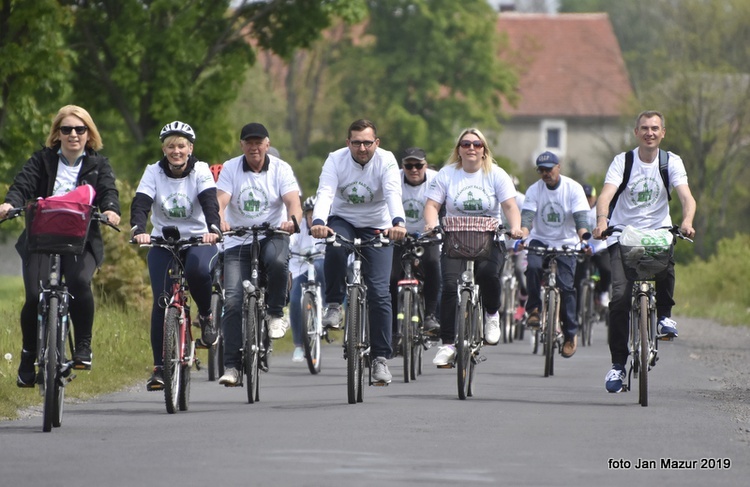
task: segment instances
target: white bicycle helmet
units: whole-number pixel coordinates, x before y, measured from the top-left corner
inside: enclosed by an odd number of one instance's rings
[[[174,121],[166,125],[161,129],[160,136],[160,140],[163,142],[165,138],[171,135],[179,135],[186,138],[192,143],[195,143],[196,135],[191,126],[183,122],[178,121]]]
[[[314,208],[317,198],[316,196],[311,196],[304,200],[302,207],[303,208],[303,212],[312,211]]]

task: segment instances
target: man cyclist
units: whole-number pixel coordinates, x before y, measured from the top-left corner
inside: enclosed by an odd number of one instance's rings
[[[361,119],[352,123],[348,130],[347,146],[329,154],[324,164],[320,178],[311,231],[314,238],[324,238],[336,232],[349,239],[356,238],[368,239],[380,232],[392,240],[402,240],[406,234],[405,216],[401,198],[401,185],[397,161],[392,153],[380,148],[375,124],[369,120]],[[387,359],[391,357],[392,313],[389,286],[393,249],[389,246],[363,249],[363,272],[367,290],[369,313],[373,381],[388,384],[393,378],[387,367]],[[345,296],[346,282],[347,250],[329,245],[326,251],[324,267],[326,284],[325,299],[327,306],[322,322],[325,327],[340,328],[342,320],[341,304]]]
[[[697,207],[689,187],[687,175],[682,158],[671,152],[666,153],[669,187],[665,187],[660,170],[660,145],[666,134],[664,115],[657,111],[644,111],[637,116],[634,133],[639,145],[628,157],[625,152],[616,155],[607,172],[602,190],[597,203],[597,225],[593,232],[595,238],[600,238],[608,226],[624,227],[629,225],[648,230],[669,227],[673,224],[669,212],[669,190],[674,187],[682,206],[682,219],[680,230],[687,237],[694,237],[693,219]],[[612,274],[612,293],[610,305],[609,342],[612,366],[605,379],[605,387],[609,393],[620,393],[626,375],[624,367],[628,356],[629,315],[631,304],[632,282],[626,278],[621,260],[620,247],[616,237],[607,238]],[[658,334],[673,337],[677,336],[676,322],[671,319],[671,310],[675,303],[673,297],[675,280],[673,259],[667,269],[656,276],[656,305],[659,318],[657,328]],[[612,213],[608,216],[610,206],[625,178],[626,161],[632,157],[631,170],[624,189],[616,200]]]
[[[564,245],[573,246],[582,241],[584,234],[589,232],[587,219],[589,208],[582,186],[572,179],[560,174],[561,166],[558,157],[553,153],[548,151],[541,154],[535,162],[541,179],[528,188],[521,214],[522,224],[522,231],[530,246],[549,246],[560,247]],[[577,303],[574,279],[576,264],[575,256],[564,255],[556,257],[558,267],[557,284],[561,292],[561,305],[560,316],[563,327],[564,341],[561,354],[564,358],[570,358],[577,350]],[[541,283],[543,271],[543,256],[530,252],[527,256],[526,278],[528,295],[526,309],[528,313],[527,326],[538,327],[540,323],[541,293]]]

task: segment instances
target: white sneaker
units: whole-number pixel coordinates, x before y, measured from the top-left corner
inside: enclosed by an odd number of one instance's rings
[[[500,326],[499,321],[499,313],[492,314],[492,315],[485,313],[484,318],[484,340],[487,344],[491,345],[495,345],[499,342],[501,334]]]
[[[600,303],[602,307],[608,307],[610,300],[609,293],[607,291],[600,293]]]
[[[272,339],[278,339],[283,338],[286,332],[288,327],[288,323],[283,316],[280,317],[272,316],[269,321],[268,329],[269,337]]]
[[[292,361],[295,362],[303,362],[305,358],[304,355],[304,351],[302,347],[295,347],[295,349],[292,356]]]
[[[433,364],[439,366],[446,366],[451,364],[454,362],[456,355],[456,350],[454,344],[447,344],[449,345],[444,345],[438,348],[438,352],[433,360]]]
[[[238,369],[231,367],[227,367],[224,374],[219,378],[219,384],[224,385],[227,387],[231,387],[236,386],[241,383],[242,379],[242,375]]]

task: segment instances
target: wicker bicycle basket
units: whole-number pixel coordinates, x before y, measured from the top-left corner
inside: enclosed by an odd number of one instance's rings
[[[626,235],[624,231],[619,238],[621,259],[626,277],[630,280],[648,280],[667,269],[673,255],[673,237],[668,231],[660,230],[645,231],[631,228],[632,234]],[[633,243],[640,243],[640,245],[633,245]]]
[[[489,257],[498,225],[498,220],[493,218],[465,216],[466,217],[443,217],[442,226],[445,233],[445,240],[443,247],[445,255],[450,258],[475,260]]]

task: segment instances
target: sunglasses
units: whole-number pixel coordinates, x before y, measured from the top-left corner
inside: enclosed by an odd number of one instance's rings
[[[470,148],[472,145],[475,149],[479,149],[484,147],[483,141],[479,140],[470,141],[468,140],[464,140],[460,142],[459,141],[459,146],[466,149]]]
[[[60,132],[64,135],[70,135],[74,129],[77,135],[82,135],[86,133],[88,128],[86,127],[88,126],[61,126],[60,128]]]
[[[363,146],[368,149],[375,143],[375,141],[369,140],[364,141],[354,140],[350,140],[350,144],[354,147],[357,148],[361,148],[359,147]]]
[[[402,167],[406,170],[410,170],[415,169],[420,170],[426,165],[423,163],[404,163]]]

